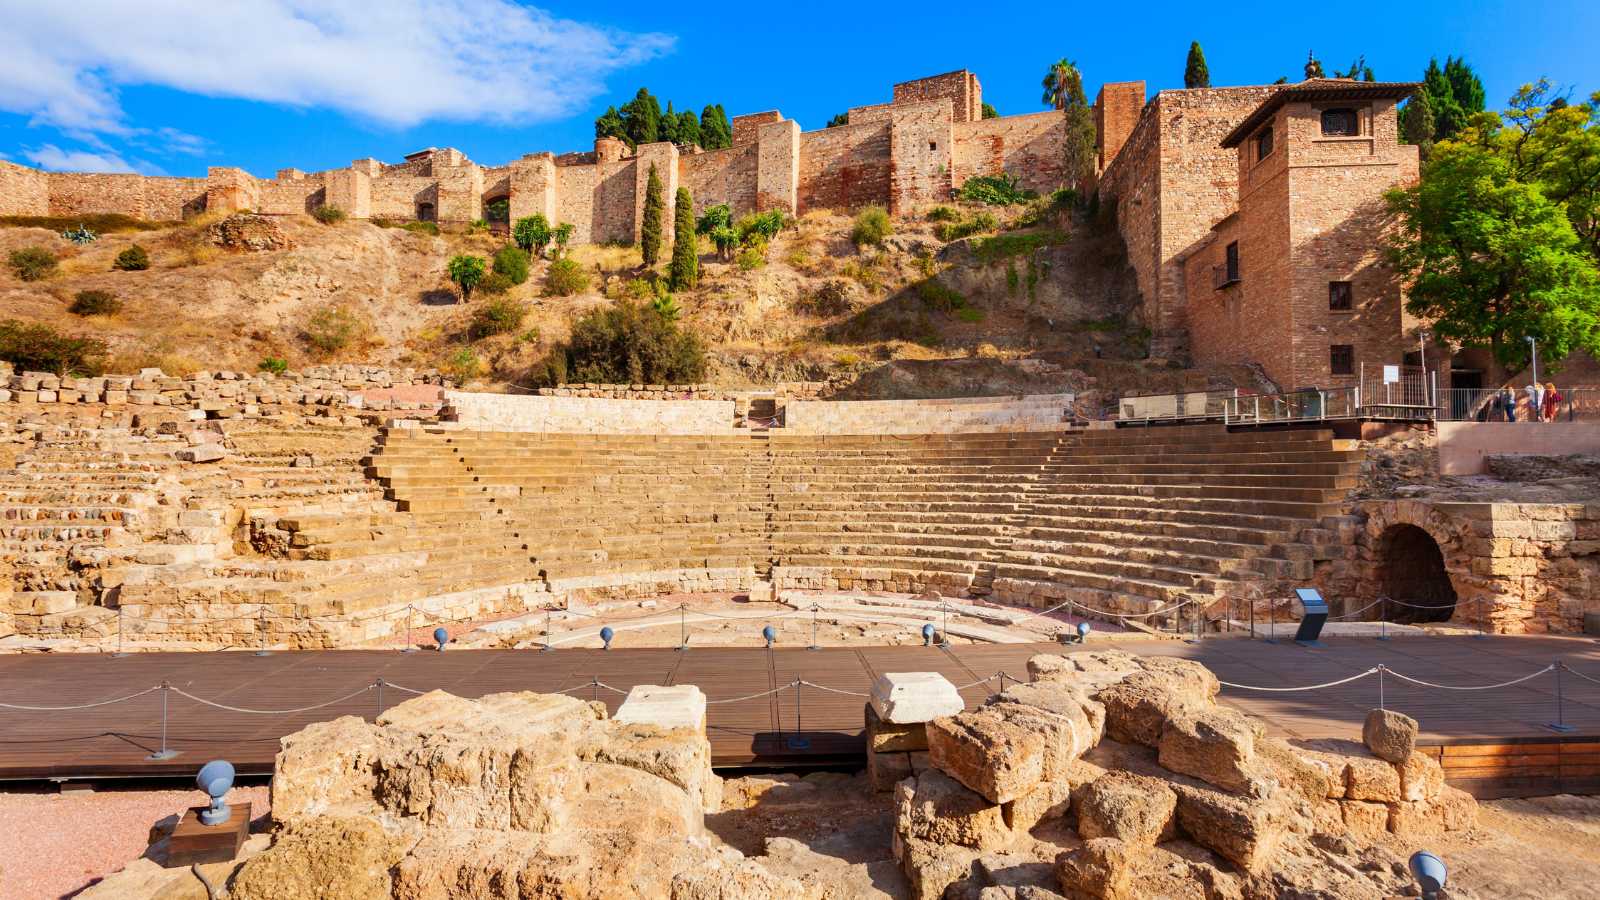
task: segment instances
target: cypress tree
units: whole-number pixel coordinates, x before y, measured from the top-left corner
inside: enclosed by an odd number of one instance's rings
[[[684,110],[678,117],[676,137],[676,143],[686,148],[702,144],[702,137],[698,120],[692,110]]]
[[[653,266],[658,262],[662,239],[662,219],[664,208],[664,190],[655,165],[651,164],[649,171],[642,217],[641,236],[641,252],[645,266]]]
[[[1193,41],[1189,50],[1186,64],[1185,77],[1185,87],[1189,89],[1204,88],[1210,88],[1208,67],[1201,46],[1198,41]]]
[[[681,140],[678,131],[679,119],[670,100],[665,112],[659,119],[658,136],[660,141],[677,143]]]
[[[1407,103],[1401,112],[1402,141],[1405,143],[1418,145],[1421,158],[1426,159],[1432,147],[1436,125],[1429,96],[1426,90],[1419,90]]]
[[[714,105],[708,103],[702,110],[699,122],[700,142],[702,147],[707,150],[720,149],[722,145],[716,119],[716,109]]]
[[[696,232],[692,198],[689,189],[681,187],[676,191],[675,230],[675,240],[669,272],[669,283],[672,290],[692,289],[698,281],[698,261]]]

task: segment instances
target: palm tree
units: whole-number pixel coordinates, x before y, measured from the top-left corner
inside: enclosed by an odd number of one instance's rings
[[[1043,89],[1042,103],[1058,110],[1064,110],[1073,100],[1073,84],[1078,84],[1077,92],[1081,94],[1081,77],[1074,62],[1062,58],[1050,66],[1042,83]]]

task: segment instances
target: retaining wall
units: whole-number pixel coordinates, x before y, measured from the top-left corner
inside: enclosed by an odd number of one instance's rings
[[[732,432],[736,405],[730,400],[649,400],[503,395],[446,391],[447,418],[466,427],[510,431],[645,434],[710,434]]]
[[[784,428],[789,431],[807,433],[914,434],[1038,430],[1062,427],[1064,417],[1075,399],[1073,394],[1038,395],[920,400],[850,401],[790,401],[786,403]]]
[[[1437,424],[1441,475],[1467,475],[1484,473],[1486,456],[1514,454],[1552,456],[1600,452],[1600,423],[1566,422],[1441,422]]]

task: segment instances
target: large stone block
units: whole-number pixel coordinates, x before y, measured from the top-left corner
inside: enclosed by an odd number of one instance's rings
[[[1044,778],[1046,741],[1043,735],[1010,719],[990,708],[933,719],[927,726],[930,759],[933,765],[995,803],[1004,803],[1031,792]]]
[[[914,723],[900,724],[885,722],[878,714],[874,706],[870,702],[864,705],[865,729],[869,751],[876,752],[903,751],[908,752],[926,751],[927,747],[926,728],[924,723]]]
[[[913,781],[901,781],[896,788],[897,832],[905,837],[984,850],[998,849],[1010,841],[1012,833],[1005,821],[1001,807],[966,787],[937,769],[921,772]]]
[[[1394,765],[1376,757],[1352,755],[1348,759],[1346,789],[1346,799],[1392,803],[1401,800],[1401,785],[1399,771]]]
[[[925,723],[941,716],[950,716],[960,712],[966,706],[953,685],[941,674],[930,672],[911,672],[907,673],[886,673],[878,676],[871,689],[871,702],[882,721],[897,724]]]
[[[1178,796],[1177,819],[1179,828],[1197,843],[1210,849],[1247,871],[1259,871],[1271,857],[1287,833],[1288,812],[1281,797],[1249,798],[1210,789],[1178,783],[1173,786]]]
[[[1171,668],[1136,673],[1099,692],[1096,697],[1106,708],[1106,731],[1114,740],[1157,747],[1166,720],[1184,710],[1211,706],[1219,688],[1214,676],[1196,663],[1193,669]],[[1184,662],[1171,660],[1160,660],[1164,662]]]
[[[1166,769],[1195,777],[1230,791],[1243,792],[1249,788],[1257,770],[1255,763],[1255,743],[1264,737],[1262,726],[1250,717],[1231,709],[1213,708],[1187,709],[1168,719],[1162,731],[1158,749],[1158,761]]]
[[[1060,854],[1056,860],[1056,875],[1063,893],[1073,900],[1130,900],[1139,896],[1134,885],[1134,871],[1142,849],[1113,838],[1105,837],[1091,840],[1080,847]]]
[[[1161,779],[1124,772],[1111,772],[1082,788],[1077,800],[1078,832],[1086,840],[1109,837],[1133,844],[1152,846],[1171,835],[1178,796],[1169,785]]]
[[[688,729],[700,734],[705,734],[706,718],[706,697],[696,685],[659,686],[655,685],[636,685],[631,689],[614,716],[615,721],[625,724],[649,725],[665,729]]]
[[[1397,766],[1400,778],[1400,789],[1401,799],[1407,801],[1431,800],[1438,797],[1444,786],[1445,778],[1441,765],[1429,755],[1414,751],[1403,763]]]
[[[1397,764],[1404,763],[1414,750],[1419,727],[1416,720],[1399,712],[1383,709],[1373,709],[1367,714],[1363,726],[1362,736],[1363,742],[1374,755],[1389,762]]]

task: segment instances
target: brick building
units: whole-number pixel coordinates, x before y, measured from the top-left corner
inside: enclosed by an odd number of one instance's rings
[[[1056,111],[983,120],[981,84],[973,73],[962,70],[894,85],[890,103],[850,109],[848,125],[807,132],[775,110],[734,117],[732,147],[710,151],[653,142],[631,150],[617,139],[598,138],[592,151],[562,154],[534,153],[502,166],[480,166],[457,150],[428,148],[393,164],[363,158],[344,168],[315,173],[287,168],[264,180],[236,168],[211,168],[204,179],[46,172],[0,161],[0,215],[70,215],[113,211],[152,220],[179,220],[200,211],[249,209],[268,214],[302,214],[330,204],[354,217],[465,222],[484,217],[490,204],[506,200],[512,219],[541,212],[554,222],[573,222],[576,243],[637,240],[648,173],[654,165],[666,188],[669,222],[676,187],[689,187],[698,209],[727,202],[736,215],[777,208],[799,213],[815,207],[853,208],[876,203],[902,215],[944,200],[972,175],[1011,173],[1026,186],[1045,192],[1061,185],[1063,117]]]
[[[1096,103],[1105,169],[1101,184],[1101,203],[1112,204],[1143,294],[1143,312],[1157,355],[1191,353],[1198,362],[1257,363],[1283,388],[1353,385],[1362,368],[1416,361],[1418,324],[1403,313],[1400,284],[1382,261],[1383,192],[1418,177],[1418,149],[1398,142],[1397,105],[1416,85],[1318,78],[1291,85],[1164,91],[1148,102],[1130,126],[1126,110],[1134,97],[1143,98],[1143,83],[1106,85]]]

